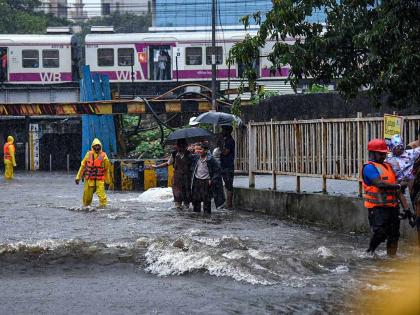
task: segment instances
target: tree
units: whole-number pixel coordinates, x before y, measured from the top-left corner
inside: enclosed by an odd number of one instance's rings
[[[293,87],[297,86],[302,79],[308,79],[317,84],[327,84],[337,81],[337,89],[347,98],[355,97],[360,89],[367,89],[374,98],[379,99],[384,93],[390,96],[389,101],[396,105],[403,106],[410,102],[420,103],[420,35],[420,0],[341,0],[273,0],[273,8],[263,17],[259,11],[252,16],[243,17],[243,22],[246,29],[252,19],[261,27],[256,37],[247,36],[245,40],[235,45],[230,52],[229,63],[241,63],[245,66],[244,77],[249,79],[251,88],[256,77],[252,66],[256,58],[260,57],[258,51],[269,41],[275,41],[273,48],[267,57],[272,64],[271,71],[290,65],[289,79]],[[326,13],[326,24],[307,21],[316,9]],[[293,38],[293,44],[284,43],[286,38]]]
[[[45,33],[47,26],[69,25],[71,23],[65,19],[57,18],[51,15],[36,10],[41,4],[41,2],[37,0],[0,0],[0,33],[16,34]]]

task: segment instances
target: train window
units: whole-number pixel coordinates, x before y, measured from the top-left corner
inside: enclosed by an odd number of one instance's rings
[[[59,66],[59,50],[43,50],[42,53],[42,63],[44,68],[58,68]]]
[[[202,63],[202,48],[200,47],[187,47],[185,51],[186,55],[186,65],[201,65]]]
[[[216,49],[215,56],[216,54],[216,64],[223,64],[223,48],[221,47],[215,47]],[[211,65],[212,63],[211,56],[212,58],[212,47],[206,47],[206,63],[207,65]]]
[[[133,65],[134,59],[134,49],[130,48],[119,48],[118,51],[118,65],[121,66],[129,66]]]
[[[22,67],[25,68],[39,68],[39,51],[37,50],[22,50]]]
[[[112,48],[105,48],[101,49],[98,49],[97,52],[97,56],[98,66],[114,66],[114,49]]]

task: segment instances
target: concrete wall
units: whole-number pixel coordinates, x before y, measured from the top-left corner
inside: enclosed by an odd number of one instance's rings
[[[282,219],[286,219],[303,223],[316,225],[343,232],[369,232],[369,227],[367,217],[367,210],[363,207],[363,203],[362,199],[353,197],[310,193],[299,193],[258,189],[240,188],[235,188],[234,197],[234,202],[235,208],[265,213]],[[401,232],[402,236],[412,238],[415,234],[415,230],[410,227],[405,220],[402,225]]]
[[[347,102],[338,93],[323,93],[319,94],[289,95],[275,96],[263,101],[257,106],[243,106],[241,118],[246,122],[252,120],[257,122],[274,120],[279,121],[298,119],[339,118],[356,117],[357,112],[362,112],[364,116],[383,116],[384,113],[391,113],[396,112],[403,115],[420,114],[420,107],[418,104],[410,106],[403,110],[387,105],[385,98],[379,108],[366,94],[362,93],[354,99]]]

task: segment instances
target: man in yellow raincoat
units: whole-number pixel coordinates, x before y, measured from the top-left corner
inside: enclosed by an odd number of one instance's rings
[[[105,183],[109,185],[109,175],[110,163],[106,153],[102,151],[102,145],[100,141],[95,138],[92,143],[92,150],[88,151],[83,159],[75,180],[78,185],[83,176],[85,180],[83,196],[83,206],[89,206],[92,202],[94,192],[96,192],[99,199],[99,203],[100,207],[105,207],[107,203],[107,197],[105,191]]]
[[[12,136],[8,136],[7,141],[4,145],[4,161],[5,169],[4,178],[8,180],[13,179],[14,173],[14,169],[12,168],[16,167],[15,154],[14,139]]]

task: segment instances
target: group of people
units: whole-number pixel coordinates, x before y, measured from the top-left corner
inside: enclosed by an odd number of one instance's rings
[[[403,141],[401,135],[395,135],[387,142],[383,139],[373,139],[368,144],[369,160],[363,167],[362,174],[364,193],[364,204],[368,211],[368,219],[373,233],[368,247],[367,252],[373,254],[378,246],[386,240],[387,255],[394,256],[397,251],[400,232],[400,220],[405,219],[409,219],[411,224],[417,228],[418,241],[420,246],[420,142],[416,141],[406,146]],[[408,187],[411,202],[416,214],[411,213],[409,205],[405,196],[405,192]],[[400,205],[402,206],[404,212],[400,213]]]
[[[202,203],[204,213],[211,214],[211,199],[214,199],[216,207],[225,206],[232,209],[234,166],[235,142],[231,135],[232,131],[232,126],[223,126],[220,138],[214,151],[215,157],[210,153],[207,141],[188,146],[184,138],[178,141],[168,161],[153,167],[158,168],[170,165],[174,165],[174,173],[172,186],[174,198],[177,207],[188,207],[192,202],[194,211],[200,212]],[[110,183],[110,162],[102,147],[100,140],[95,138],[92,143],[91,148],[86,154],[82,161],[75,179],[77,185],[84,179],[83,203],[84,207],[91,205],[94,192],[98,197],[100,207],[105,207],[107,203],[107,196],[105,190],[106,185]],[[14,140],[10,135],[4,145],[5,179],[12,179],[15,165],[16,167]],[[226,189],[226,199],[223,188],[223,182]]]
[[[170,165],[174,165],[174,173],[172,187],[175,204],[177,208],[188,208],[192,202],[193,212],[201,212],[201,207],[204,213],[211,214],[211,200],[213,197],[216,208],[224,205],[230,210],[233,206],[233,190],[234,166],[235,142],[231,134],[232,130],[232,126],[222,126],[222,133],[219,137],[214,150],[210,153],[210,144],[206,141],[189,145],[185,139],[178,140],[168,161],[151,167],[158,168],[166,167]],[[226,190],[226,198],[224,193],[223,184]]]
[[[374,139],[368,142],[369,159],[363,167],[362,174],[362,179],[364,191],[364,204],[368,211],[368,219],[373,233],[367,251],[373,254],[378,246],[385,241],[388,255],[394,256],[397,251],[400,232],[400,220],[408,218],[411,224],[417,228],[418,240],[420,246],[420,139],[406,146],[400,135],[395,135],[387,142],[383,139]],[[166,167],[170,165],[174,165],[174,173],[172,187],[175,204],[179,208],[189,208],[191,203],[195,212],[201,212],[201,207],[206,214],[211,214],[211,198],[217,207],[224,206],[232,209],[235,147],[235,142],[231,134],[233,130],[231,126],[223,126],[214,150],[210,152],[209,143],[206,141],[189,145],[185,139],[178,140],[168,161],[151,167],[156,168]],[[93,195],[96,191],[101,208],[107,205],[107,197],[105,191],[105,185],[110,182],[110,163],[99,139],[94,139],[90,150],[86,153],[74,182],[79,185],[80,180],[84,179],[83,206],[89,206],[92,202]],[[13,168],[16,166],[14,140],[13,136],[8,136],[7,141],[4,146],[5,179],[13,179]],[[408,187],[410,200],[415,213],[411,212],[408,202],[404,194]],[[400,213],[400,204],[404,210]],[[226,198],[224,192],[223,185],[226,190]]]

